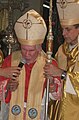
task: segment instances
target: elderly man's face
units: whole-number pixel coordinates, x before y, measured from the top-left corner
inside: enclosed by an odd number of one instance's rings
[[[38,51],[36,47],[36,45],[28,46],[30,45],[21,45],[21,50],[22,56],[26,59],[27,63],[33,63],[36,59],[38,55],[39,52]]]
[[[65,26],[61,27],[63,28],[63,35],[65,39],[65,40],[68,44],[75,45],[78,41],[77,37],[78,37],[79,32],[79,28],[77,28],[74,26]]]

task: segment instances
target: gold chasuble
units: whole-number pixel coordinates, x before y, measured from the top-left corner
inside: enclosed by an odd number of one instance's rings
[[[41,106],[42,100],[43,88],[45,80],[44,77],[43,72],[44,74],[43,69],[43,68],[45,64],[46,56],[42,51],[41,53],[38,57],[35,64],[34,65],[32,69],[30,79],[28,91],[27,103],[26,108],[26,120],[40,120]],[[26,75],[25,70],[25,68],[24,65],[21,71],[21,73],[18,80],[19,80],[19,85],[16,91],[14,92],[12,92],[12,94],[10,104],[9,116],[9,120],[23,120],[24,108],[24,101],[25,85],[25,80],[26,76],[24,75]],[[12,66],[18,65],[20,61],[21,57],[21,54],[18,50],[16,54],[16,52],[13,53],[12,58]]]
[[[52,113],[52,115],[50,115],[50,119],[51,118],[50,120],[77,120],[79,119],[79,55],[78,46],[76,45],[70,52],[69,47],[66,43],[63,43],[65,44],[60,46],[58,51],[56,55],[56,58],[58,62],[59,67],[62,69],[67,70],[67,76],[69,76],[69,79],[72,85],[75,92],[75,94],[72,92],[71,94],[68,90],[67,92],[66,89],[67,85],[69,89],[70,88],[70,84],[66,84],[67,78],[66,81],[64,79],[63,82],[64,80],[63,85],[63,93],[62,97],[60,101],[57,101],[55,102],[53,108],[54,106],[53,110],[54,109]]]

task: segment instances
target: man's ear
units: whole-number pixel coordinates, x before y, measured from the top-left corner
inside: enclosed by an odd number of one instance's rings
[[[78,35],[79,33],[79,26],[78,28]]]
[[[42,49],[42,44],[37,45],[36,47],[39,53]]]

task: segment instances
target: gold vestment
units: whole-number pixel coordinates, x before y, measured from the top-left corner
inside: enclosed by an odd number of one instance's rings
[[[64,44],[60,46],[56,55],[56,59],[58,62],[59,67],[62,69],[66,70],[73,87],[75,91],[76,95],[68,93],[69,92],[65,92],[66,85],[65,87],[65,85],[66,81],[64,79],[63,86],[63,93],[62,97],[60,101],[56,101],[51,104],[53,104],[53,108],[50,104],[51,107],[48,108],[50,108],[49,113],[50,111],[50,120],[78,120],[79,118],[79,53],[77,44],[71,51],[69,51],[69,47],[66,42],[65,44],[64,42]],[[52,110],[52,115],[51,113]],[[54,109],[51,109],[52,108]]]
[[[45,64],[46,58],[46,54],[42,51],[38,56],[38,57],[35,64],[34,65],[32,69],[30,77],[30,81],[28,91],[27,103],[26,112],[26,118],[27,120],[31,120],[32,119],[28,116],[30,115],[28,114],[31,109],[35,109],[37,112],[37,116],[33,119],[36,120],[40,120],[41,107],[42,99],[43,90],[45,79],[43,73],[44,69],[43,71],[43,68]],[[9,118],[9,120],[21,120],[25,119],[23,117],[24,111],[23,113],[24,109],[24,97],[25,81],[25,67],[23,66],[21,73],[19,77],[19,85],[16,91],[12,93],[12,95],[10,103]],[[14,52],[12,58],[13,62],[12,60],[12,65],[16,65],[20,62],[17,61],[19,61],[21,57],[21,54],[18,50],[16,54],[16,52]],[[15,115],[14,113],[14,109],[12,109],[16,106],[20,108],[18,110],[22,109],[21,110],[19,113],[20,114]]]

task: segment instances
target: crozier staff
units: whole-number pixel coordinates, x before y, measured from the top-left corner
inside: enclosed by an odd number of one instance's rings
[[[45,72],[47,76],[53,76],[53,77],[57,76],[57,75],[61,77],[61,82],[63,82],[63,86],[65,87],[62,87],[63,93],[60,101],[59,104],[57,104],[58,100],[56,103],[57,106],[55,106],[56,110],[55,109],[55,114],[53,113],[52,112],[53,116],[51,119],[56,120],[70,120],[70,119],[74,120],[78,120],[79,118],[79,4],[72,0],[65,1],[57,0],[57,4],[60,20],[62,27],[64,39],[65,39],[64,44],[61,45],[58,50],[56,54],[56,59],[58,62],[58,67],[55,66],[51,64],[45,66]]]

